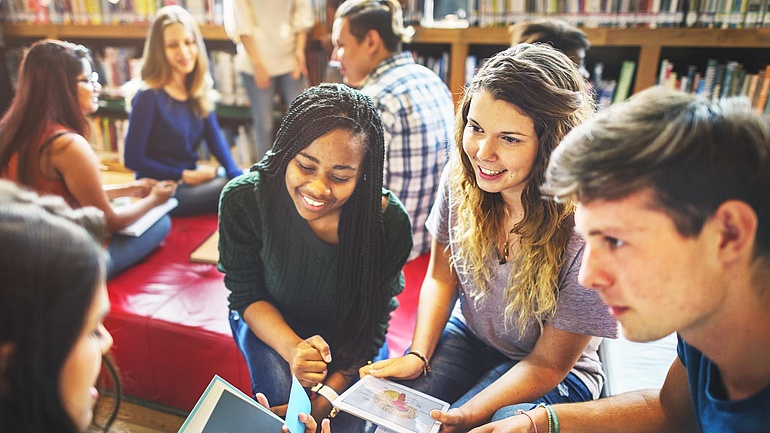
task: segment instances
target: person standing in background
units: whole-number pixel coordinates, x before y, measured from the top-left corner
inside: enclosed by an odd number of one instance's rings
[[[348,0],[341,4],[336,13],[332,33],[334,48],[332,59],[339,62],[344,82],[372,97],[381,115],[385,132],[386,154],[384,172],[384,185],[398,196],[411,217],[414,243],[409,260],[430,251],[430,236],[424,225],[435,199],[441,172],[446,163],[448,149],[454,142],[452,135],[453,128],[454,104],[449,90],[444,82],[431,70],[415,62],[411,53],[402,51],[402,43],[408,43],[413,33],[412,27],[404,28],[401,5],[397,0]]]
[[[286,104],[290,104],[308,85],[305,51],[307,40],[307,32],[314,23],[309,0],[228,0],[224,3],[225,25],[228,35],[237,45],[237,52],[235,62],[236,70],[240,73],[251,103],[251,113],[256,139],[256,147],[252,149],[254,161],[260,161],[273,145],[273,123],[276,94],[280,94]]]

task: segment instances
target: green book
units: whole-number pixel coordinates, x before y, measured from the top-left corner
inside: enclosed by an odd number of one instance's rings
[[[635,62],[631,61],[624,61],[622,64],[613,99],[613,103],[617,103],[626,100],[630,93],[632,80],[633,82],[635,67]]]

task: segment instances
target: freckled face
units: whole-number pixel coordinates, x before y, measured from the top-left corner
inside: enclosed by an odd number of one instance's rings
[[[520,196],[527,182],[537,153],[538,141],[532,119],[522,113],[516,106],[505,101],[495,99],[488,91],[481,89],[474,94],[469,107],[468,120],[463,133],[463,149],[473,166],[479,187],[486,192]]]
[[[285,179],[286,187],[295,204],[298,213],[306,220],[310,222],[333,218],[338,220],[341,208],[348,200],[354,191],[358,181],[364,154],[364,135],[354,135],[344,129],[335,129],[313,141],[310,145],[298,153],[288,164]]]
[[[194,34],[180,23],[175,23],[167,26],[163,29],[163,40],[166,59],[174,72],[183,76],[185,76],[193,71],[197,63],[199,53],[199,49]]]
[[[81,431],[85,431],[93,419],[93,408],[99,394],[95,387],[101,367],[102,357],[112,346],[113,340],[110,334],[103,325],[103,320],[109,309],[109,301],[105,284],[101,282],[87,315],[86,323],[80,336],[65,361],[61,373],[59,381],[59,389],[64,408]]]

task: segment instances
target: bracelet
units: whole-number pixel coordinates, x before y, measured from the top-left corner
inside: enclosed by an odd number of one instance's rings
[[[524,415],[530,420],[531,424],[533,427],[534,433],[538,433],[537,425],[536,424],[534,419],[529,413],[522,410],[517,410],[514,415]]]
[[[432,370],[430,366],[427,358],[420,352],[415,350],[411,350],[405,355],[412,355],[416,356],[422,361],[423,365],[423,376],[427,376],[428,375],[426,374]]]
[[[326,386],[323,383],[319,383],[311,388],[311,391],[317,395],[321,395],[325,398],[331,403],[340,396],[338,394],[332,387]],[[334,418],[338,414],[339,410],[332,405],[332,409],[329,415],[329,418]]]
[[[546,405],[546,409],[548,412],[549,420],[552,418],[554,426],[554,433],[559,433],[560,431],[559,421],[556,413],[554,408],[550,405]]]
[[[546,403],[541,402],[534,407],[537,408],[541,408],[545,409],[547,417],[547,419],[548,433],[553,433],[553,430],[552,419]]]
[[[535,407],[543,407],[546,411],[548,423],[548,433],[560,433],[560,428],[558,418],[554,408],[550,405],[542,402]]]

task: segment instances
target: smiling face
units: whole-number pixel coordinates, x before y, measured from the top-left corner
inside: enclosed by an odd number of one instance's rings
[[[495,99],[492,94],[482,88],[474,94],[470,104],[466,125],[463,132],[463,149],[472,164],[479,187],[488,193],[501,193],[505,196],[514,196],[519,197],[526,184],[537,153],[538,141],[532,119],[525,115],[514,105],[505,101]]]
[[[285,177],[286,187],[301,217],[311,223],[320,222],[338,221],[341,208],[352,195],[357,184],[364,155],[364,135],[352,135],[350,131],[342,129],[335,129],[320,137],[296,155],[288,164]]]
[[[86,114],[90,114],[95,112],[99,108],[98,103],[98,97],[101,86],[98,82],[98,76],[94,73],[90,64],[87,60],[83,59],[81,62],[83,66],[83,70],[81,74],[76,77],[77,85],[78,100],[82,111]]]
[[[644,190],[615,201],[598,200],[579,204],[576,213],[576,230],[587,240],[578,280],[581,285],[597,290],[613,316],[622,324],[624,335],[631,341],[649,341],[661,338],[675,331],[683,333],[701,330],[724,302],[724,295],[717,261],[719,242],[714,234],[713,223],[707,222],[699,236],[687,238],[678,232],[672,219],[663,211],[654,207],[652,191]]]
[[[96,292],[91,306],[88,311],[85,325],[79,337],[65,361],[61,371],[59,387],[64,408],[81,431],[85,431],[92,421],[93,415],[93,408],[99,394],[95,387],[99,373],[101,369],[102,357],[112,346],[113,340],[109,332],[105,328],[102,321],[109,310],[109,301],[105,284],[101,282]]]
[[[167,25],[163,30],[163,36],[164,50],[166,59],[174,73],[185,76],[193,71],[197,63],[199,52],[199,48],[195,39],[195,35],[180,23],[175,23]]]
[[[359,87],[366,77],[376,66],[371,59],[367,47],[367,40],[357,41],[354,35],[349,31],[349,20],[346,18],[338,18],[333,22],[332,39],[334,46],[332,53],[332,59],[338,61],[340,66],[340,73],[342,74],[344,83],[352,87]]]

